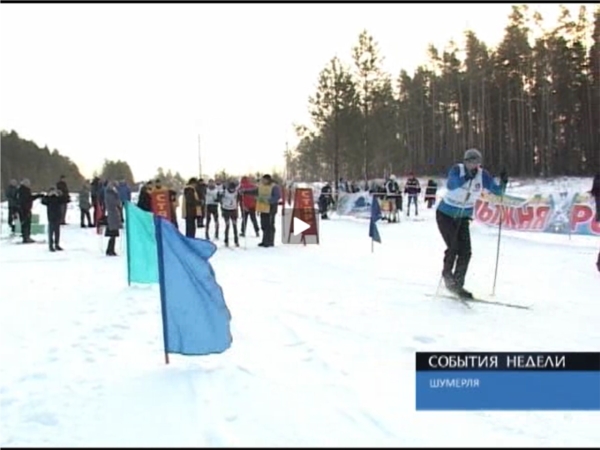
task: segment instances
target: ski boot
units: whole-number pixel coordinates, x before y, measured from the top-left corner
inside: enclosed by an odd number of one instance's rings
[[[468,291],[461,286],[457,285],[454,290],[454,292],[459,298],[468,300],[474,298],[472,293]]]

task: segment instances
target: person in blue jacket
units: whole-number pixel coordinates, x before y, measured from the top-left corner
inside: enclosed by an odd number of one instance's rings
[[[449,171],[447,182],[447,191],[436,211],[436,220],[438,228],[447,248],[444,255],[442,275],[446,288],[460,297],[465,298],[473,298],[472,294],[463,288],[471,256],[471,245],[469,224],[472,219],[476,201],[484,189],[498,195],[503,195],[508,182],[508,178],[505,170],[500,173],[501,185],[497,184],[489,173],[481,167],[482,157],[481,152],[476,149],[470,149],[465,152],[463,163],[455,164]]]

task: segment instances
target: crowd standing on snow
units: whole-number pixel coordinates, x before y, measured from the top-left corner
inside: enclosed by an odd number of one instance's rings
[[[196,238],[198,228],[204,230],[202,238],[218,240],[220,236],[219,219],[222,215],[225,224],[224,243],[229,247],[231,231],[234,246],[239,246],[239,237],[244,237],[250,224],[256,237],[263,237],[258,246],[265,248],[274,247],[278,206],[284,201],[284,192],[293,192],[293,182],[281,187],[267,173],[258,180],[244,175],[239,182],[210,179],[206,184],[202,178],[191,178],[184,187],[181,206],[177,190],[164,185],[160,179],[148,181],[140,189],[137,205],[144,210],[165,217],[178,227],[178,211],[180,207],[186,236]],[[455,164],[450,170],[446,184],[447,192],[436,209],[436,222],[441,236],[446,245],[442,267],[442,278],[446,287],[457,295],[468,298],[473,296],[464,287],[472,252],[469,224],[473,217],[474,204],[485,189],[497,195],[503,195],[508,181],[505,170],[500,175],[500,184],[496,183],[490,174],[481,167],[482,155],[479,150],[470,149],[465,154],[462,162]],[[23,243],[33,243],[31,236],[32,205],[39,198],[47,210],[48,228],[48,243],[50,251],[62,251],[60,225],[66,225],[67,204],[72,201],[65,177],[61,176],[55,186],[50,187],[47,193],[32,193],[29,179],[11,180],[6,192],[9,212],[8,224],[14,234],[16,220],[20,220]],[[124,223],[124,203],[132,200],[132,191],[125,181],[103,180],[96,176],[91,182],[85,182],[78,192],[81,228],[95,228],[109,238],[106,250],[106,256],[116,256],[115,244]],[[411,205],[414,205],[414,215],[418,217],[421,186],[414,173],[410,172],[403,186],[393,174],[383,181],[357,182],[338,179],[336,193],[329,182],[322,186],[317,202],[321,219],[328,219],[328,213],[336,204],[337,194],[368,191],[382,204],[383,218],[391,222],[398,222],[404,209],[403,198],[407,197],[406,216],[410,217]],[[430,210],[436,203],[438,185],[435,180],[429,179],[425,188],[424,201]],[[596,202],[596,221],[600,222],[600,172],[594,178],[591,193]],[[600,272],[600,251],[596,265]],[[242,222],[238,231],[238,218]]]

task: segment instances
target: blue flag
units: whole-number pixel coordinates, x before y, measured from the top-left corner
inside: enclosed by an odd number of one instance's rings
[[[157,249],[153,214],[145,211],[130,202],[125,202],[125,219],[126,239],[128,283],[141,283],[146,284],[159,283]]]
[[[232,339],[230,328],[231,315],[226,305],[222,289],[216,281],[214,271],[208,260],[216,251],[216,246],[209,241],[184,237],[169,221],[155,215],[154,219],[158,256],[158,269],[159,273],[165,352],[187,355],[204,355],[223,352],[231,347]]]
[[[381,243],[381,238],[377,226],[376,222],[382,218],[379,202],[376,196],[371,196],[371,209],[369,229],[369,236],[372,240],[376,242]]]

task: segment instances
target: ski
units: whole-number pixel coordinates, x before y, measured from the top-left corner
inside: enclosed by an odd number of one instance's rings
[[[472,306],[468,303],[468,299],[464,299],[457,296],[443,293],[437,295],[437,297],[448,299],[452,300],[461,304],[469,309],[472,309]],[[431,294],[427,294],[425,295],[432,298],[436,297],[435,295]]]
[[[474,298],[472,299],[467,299],[467,301],[478,303],[501,306],[519,309],[528,310],[532,310],[531,306],[526,305],[503,302],[487,299],[478,298]]]
[[[471,308],[470,303],[478,303],[519,309],[528,310],[532,310],[531,306],[526,305],[509,303],[492,300],[484,299],[475,297],[473,298],[461,298],[455,295],[443,293],[438,295],[438,297],[441,297],[454,300],[462,303],[467,307]],[[425,294],[429,297],[434,297],[434,294]]]

